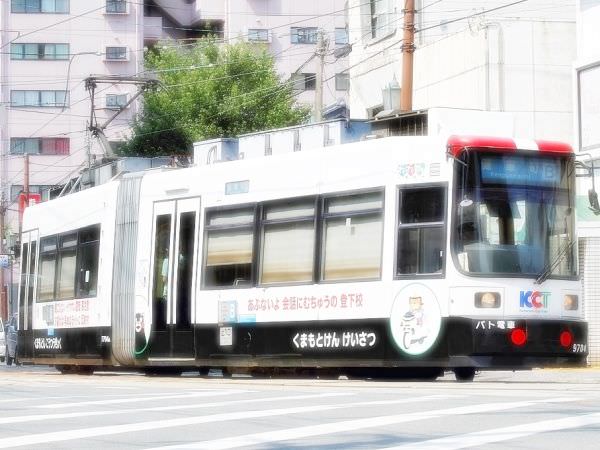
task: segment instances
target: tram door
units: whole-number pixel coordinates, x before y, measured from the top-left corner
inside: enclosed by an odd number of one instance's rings
[[[33,357],[31,345],[33,341],[32,334],[33,327],[32,326],[33,308],[36,283],[37,244],[38,234],[37,230],[26,232],[22,232],[22,239],[23,241],[21,253],[21,271],[19,293],[19,306],[18,304],[19,318],[18,328],[20,334],[23,338],[20,343],[19,350],[21,357]]]
[[[193,308],[195,293],[195,276],[197,263],[198,233],[200,198],[192,198],[180,200],[156,203],[154,210],[154,224],[152,282],[152,325],[149,347],[150,357],[187,358],[194,358]]]

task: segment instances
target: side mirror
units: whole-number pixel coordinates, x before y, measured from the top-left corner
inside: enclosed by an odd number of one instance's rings
[[[590,204],[590,208],[596,215],[600,215],[600,204],[598,198],[598,194],[594,189],[590,189],[588,192],[588,199]]]

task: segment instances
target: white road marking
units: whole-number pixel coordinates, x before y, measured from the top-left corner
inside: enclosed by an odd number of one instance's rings
[[[208,391],[171,395],[167,395],[148,397],[141,397],[139,396],[120,399],[99,400],[69,403],[57,403],[41,405],[36,405],[33,407],[43,409],[66,408],[94,405],[119,404],[168,399],[191,398],[215,396],[221,396],[238,394],[251,392],[252,391],[240,390],[216,390],[212,391]]]
[[[250,404],[269,402],[303,400],[317,398],[327,398],[343,396],[354,395],[350,393],[326,393],[322,394],[298,395],[287,396],[258,398],[239,400],[192,404],[129,409],[110,410],[67,413],[60,413],[29,415],[25,415],[8,417],[0,417],[0,424],[5,424],[20,423],[38,421],[45,421],[72,418],[129,414],[136,414],[140,412],[153,412],[175,410],[198,409],[216,407],[231,406],[241,404],[252,403]]]
[[[41,397],[37,396],[33,397],[22,397],[18,398],[4,399],[0,400],[0,403],[11,403],[18,402],[31,401],[40,402],[46,400],[68,399],[87,398],[96,398],[100,395],[96,394],[97,395],[84,395],[62,396],[57,396]],[[176,394],[164,392],[166,393],[140,393],[135,395],[142,396],[153,396],[174,395]],[[121,394],[107,394],[103,393],[102,396],[105,397],[130,397],[133,393]]]
[[[22,446],[27,446],[79,439],[87,439],[92,437],[161,429],[211,423],[226,421],[242,420],[323,411],[370,405],[381,403],[380,402],[362,402],[283,408],[215,414],[173,419],[167,419],[127,424],[96,427],[17,436],[8,438],[0,438],[0,448],[6,448]],[[407,403],[423,401],[431,401],[433,397],[438,399],[442,396],[431,396],[399,399],[396,403]],[[131,410],[127,412],[134,412],[137,410]]]
[[[381,450],[451,450],[475,447],[487,444],[500,442],[520,438],[551,431],[579,428],[600,423],[600,413],[589,414],[549,420],[470,433],[414,443],[391,447]]]
[[[151,450],[182,449],[208,449],[212,450],[238,448],[253,445],[293,440],[321,435],[355,431],[360,429],[371,428],[430,419],[451,415],[460,415],[493,412],[512,409],[529,407],[539,403],[569,402],[579,400],[575,398],[557,398],[546,400],[483,404],[457,407],[431,411],[356,419],[346,421],[264,432],[214,440],[178,445],[152,448]]]

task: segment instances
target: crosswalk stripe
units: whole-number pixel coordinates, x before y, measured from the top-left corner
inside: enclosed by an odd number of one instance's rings
[[[59,403],[36,405],[33,407],[44,409],[67,408],[96,405],[118,404],[140,402],[169,399],[192,398],[231,395],[252,392],[245,390],[215,390],[213,391],[205,391],[181,394],[156,396],[152,397],[143,397],[139,396],[131,397],[126,398],[103,400],[98,400],[79,402]]]
[[[296,395],[275,397],[255,398],[240,400],[214,402],[206,403],[208,402],[190,404],[129,409],[125,409],[102,411],[91,411],[68,413],[59,413],[28,415],[5,417],[0,417],[0,424],[8,424],[41,421],[45,421],[72,418],[118,415],[146,412],[152,412],[176,410],[197,409],[228,406],[251,403],[251,404],[269,402],[302,400],[320,398],[327,398],[354,395],[349,393],[324,393],[322,394]]]
[[[325,424],[270,431],[227,438],[161,447],[156,447],[149,450],[194,449],[208,449],[212,450],[237,448],[246,446],[293,440],[321,435],[355,431],[360,429],[371,428],[437,418],[449,415],[460,415],[482,413],[529,407],[541,403],[556,403],[576,401],[576,398],[558,398],[545,400],[497,403],[463,406],[423,412],[365,418]]]
[[[172,419],[167,419],[119,425],[113,425],[70,430],[63,430],[54,432],[25,435],[6,438],[0,438],[0,448],[6,448],[24,446],[30,446],[38,444],[80,439],[85,439],[98,436],[111,435],[169,428],[236,420],[243,420],[268,417],[342,409],[351,407],[372,406],[382,403],[377,401],[364,402],[344,403],[263,410],[245,411]],[[431,395],[424,397],[406,398],[395,400],[397,404],[425,401],[432,401]],[[136,412],[132,408],[129,412]],[[435,399],[441,397],[436,395]],[[389,403],[393,401],[385,401]]]
[[[543,421],[476,432],[452,436],[386,448],[381,450],[454,450],[475,447],[483,445],[521,438],[550,431],[555,431],[569,429],[579,428],[600,423],[600,413],[595,413],[584,415]]]
[[[49,400],[87,398],[96,398],[100,395],[96,394],[97,395],[81,395],[53,396],[43,397],[39,396],[25,397],[21,397],[6,399],[0,399],[0,403],[12,403],[19,402],[34,401],[38,403],[44,400]],[[135,396],[142,396],[146,397],[153,396],[158,396],[175,395],[175,394],[164,392],[166,393],[136,393]],[[113,394],[101,393],[102,397],[131,397],[132,393]]]

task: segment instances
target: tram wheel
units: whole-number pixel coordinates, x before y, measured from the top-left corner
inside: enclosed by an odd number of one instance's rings
[[[69,374],[72,375],[92,375],[94,372],[94,366],[86,366],[64,365],[58,365],[54,367],[62,374],[65,375]]]
[[[94,371],[94,367],[92,366],[80,366],[75,368],[75,372],[74,373],[81,375],[93,375]]]
[[[460,382],[469,382],[473,381],[475,374],[476,371],[474,367],[458,367],[454,369],[455,376],[457,381]]]
[[[177,367],[149,367],[142,370],[146,376],[154,376],[158,377],[165,376],[165,377],[172,376],[180,376],[182,373],[182,369]]]

